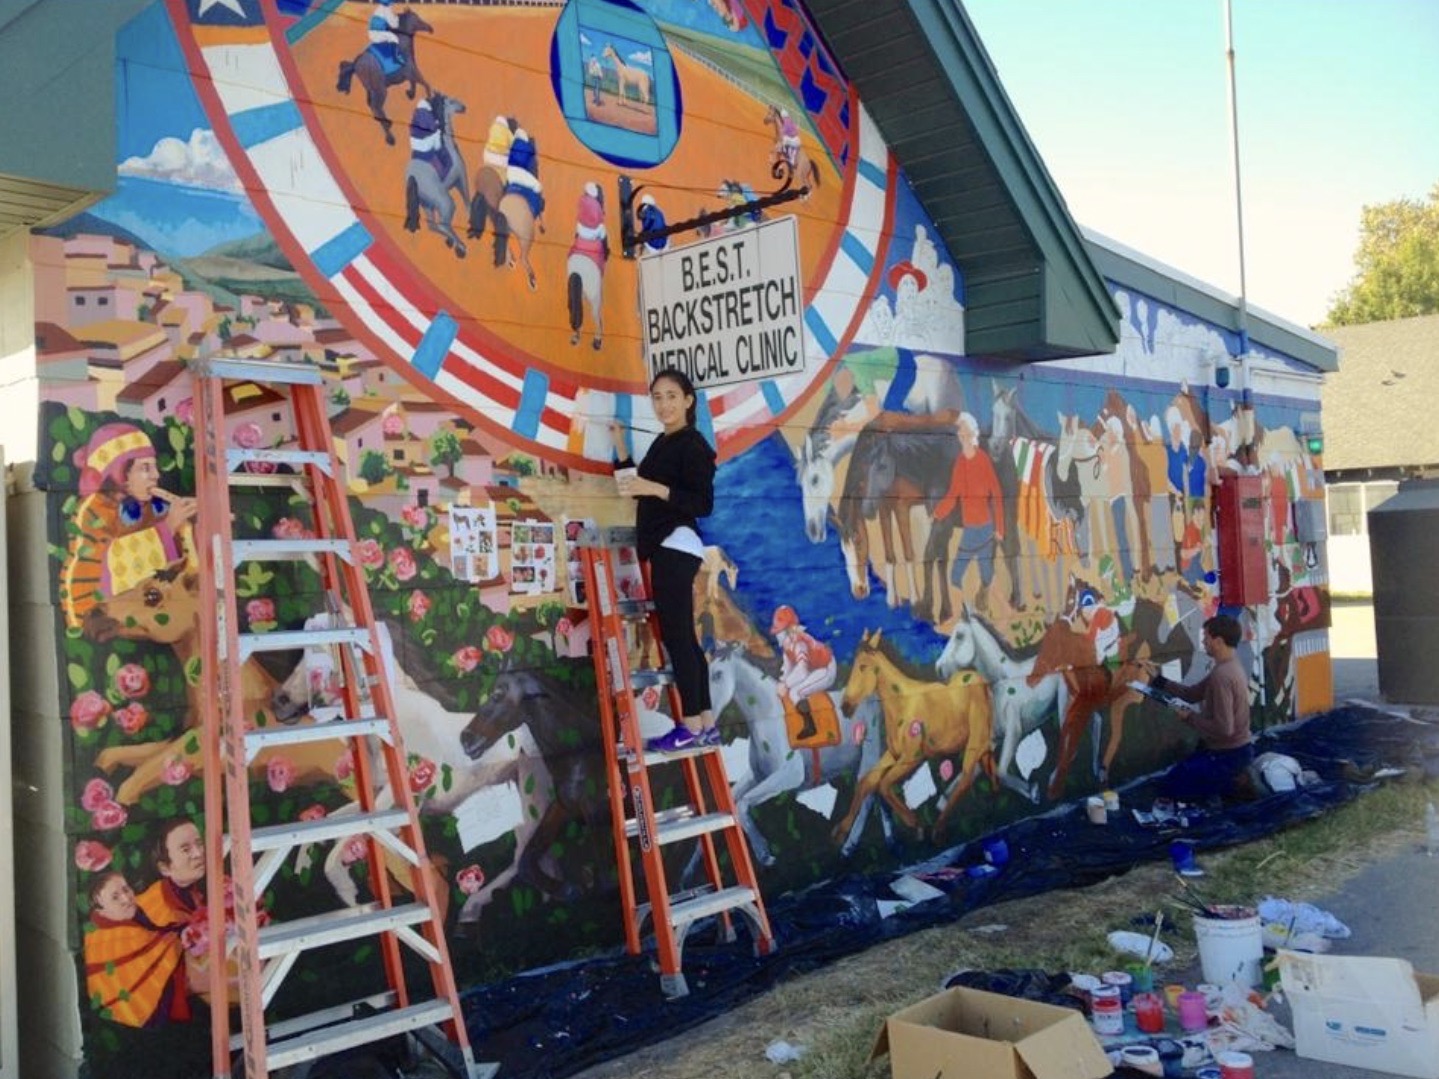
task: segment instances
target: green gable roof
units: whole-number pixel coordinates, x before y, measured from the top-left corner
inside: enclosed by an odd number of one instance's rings
[[[967,354],[1030,361],[1112,352],[1118,343],[1118,314],[1104,281],[1089,258],[1080,233],[1001,86],[993,66],[958,0],[805,0],[836,59],[888,143],[962,273],[965,284]]]

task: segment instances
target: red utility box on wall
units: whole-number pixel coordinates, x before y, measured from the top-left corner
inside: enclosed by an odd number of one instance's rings
[[[1215,494],[1216,533],[1218,545],[1220,600],[1221,604],[1247,606],[1267,602],[1269,597],[1265,544],[1265,503],[1262,477],[1227,474],[1221,479]]]

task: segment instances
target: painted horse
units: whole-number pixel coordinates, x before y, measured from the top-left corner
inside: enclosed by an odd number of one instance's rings
[[[997,788],[992,741],[990,685],[974,670],[959,671],[945,682],[923,680],[905,673],[885,648],[879,631],[862,636],[841,700],[842,711],[849,716],[867,698],[878,696],[884,721],[885,751],[876,764],[859,780],[848,811],[831,832],[836,843],[847,837],[866,798],[877,792],[900,820],[923,840],[925,832],[898,787],[929,759],[964,754],[959,772],[943,794],[943,805],[934,825],[935,838],[942,837],[950,813],[975,781],[981,766]]]
[[[797,186],[812,192],[821,186],[821,172],[814,161],[801,145],[794,149],[792,161],[783,146],[783,121],[779,108],[771,104],[765,113],[764,123],[774,131],[774,145],[769,158],[770,173],[776,180],[783,180],[788,175]]]
[[[353,60],[342,62],[339,67],[337,86],[339,92],[348,94],[354,78],[358,77],[365,90],[370,111],[381,127],[387,144],[394,145],[395,141],[390,120],[384,108],[389,86],[409,82],[406,94],[411,101],[415,98],[417,85],[423,86],[427,95],[431,93],[431,87],[419,70],[416,54],[416,33],[433,33],[433,27],[412,10],[407,9],[399,15],[399,21],[395,31],[405,63],[394,72],[387,74],[379,57],[369,47]]]
[[[454,131],[454,117],[465,112],[464,102],[436,92],[429,95],[428,100],[441,137],[442,150],[436,164],[426,159],[411,158],[405,172],[406,216],[403,226],[410,232],[418,231],[422,209],[427,228],[443,237],[447,246],[461,259],[466,256],[466,247],[452,225],[457,206],[452,192],[459,192],[459,207],[469,207],[470,199],[467,172]]]

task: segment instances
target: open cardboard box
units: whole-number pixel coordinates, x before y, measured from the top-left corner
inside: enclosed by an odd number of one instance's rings
[[[1439,976],[1415,972],[1409,962],[1395,958],[1331,956],[1280,950],[1278,954],[1283,987],[1291,1006],[1297,1054],[1302,1057],[1425,1079],[1439,1079]]]
[[[1078,1011],[968,988],[951,988],[889,1016],[877,1037],[870,1059],[889,1053],[893,1079],[1099,1079],[1114,1071],[1085,1019]]]

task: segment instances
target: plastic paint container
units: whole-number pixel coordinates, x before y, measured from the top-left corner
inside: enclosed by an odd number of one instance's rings
[[[1101,974],[1101,980],[1104,985],[1118,989],[1122,1003],[1127,1005],[1131,1000],[1133,993],[1133,979],[1126,971],[1109,971]]]
[[[1219,1066],[1221,1079],[1255,1079],[1255,1072],[1252,1059],[1248,1054],[1240,1052],[1226,1052],[1218,1055],[1216,1059]]]
[[[1089,821],[1094,824],[1106,824],[1108,817],[1107,809],[1101,796],[1091,796],[1086,801],[1086,811]]]
[[[1222,1079],[1221,1071],[1218,1067],[1212,1066],[1204,1066],[1195,1071],[1195,1079]]]
[[[1131,963],[1125,965],[1125,971],[1131,975],[1133,993],[1140,993],[1151,992],[1154,988],[1152,968],[1143,963]]]
[[[1105,790],[1100,796],[1107,812],[1118,812],[1120,808],[1120,802],[1119,795],[1113,790]]]
[[[1152,993],[1137,993],[1134,997],[1134,1009],[1136,1024],[1142,1033],[1162,1033],[1165,1025],[1163,1007],[1159,997]]]
[[[1103,1036],[1118,1036],[1124,1032],[1124,1022],[1123,1005],[1116,988],[1103,986],[1093,991],[1091,1002],[1091,1019],[1096,1034]]]
[[[1181,1029],[1186,1032],[1196,1032],[1206,1029],[1208,1025],[1208,1013],[1205,994],[1195,991],[1184,991],[1178,995],[1176,1010]]]
[[[1070,988],[1083,1002],[1087,1010],[1090,1005],[1094,991],[1100,988],[1102,984],[1097,976],[1082,973],[1071,975]]]
[[[1262,982],[1263,942],[1262,926],[1257,912],[1248,907],[1218,907],[1222,917],[1194,917],[1193,922],[1203,973],[1207,981],[1223,985],[1236,980],[1248,988],[1258,985]]]
[[[1180,995],[1187,991],[1184,985],[1176,983],[1171,983],[1164,986],[1163,990],[1166,1002],[1171,1011],[1178,1013],[1179,1001]]]
[[[1157,1050],[1149,1046],[1125,1046],[1120,1053],[1120,1061],[1121,1065],[1156,1076],[1163,1076],[1163,1069]]]
[[[984,841],[982,848],[986,862],[997,867],[1006,864],[1009,860],[1009,848],[1006,840],[1001,837]]]

